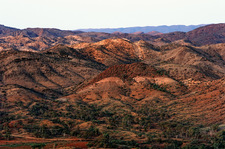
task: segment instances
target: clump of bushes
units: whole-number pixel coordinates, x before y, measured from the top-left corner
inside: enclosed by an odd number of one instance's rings
[[[115,138],[108,133],[103,133],[100,137],[96,138],[93,142],[88,143],[89,148],[90,147],[105,148],[130,148],[139,147],[139,143],[137,143],[137,142],[133,140],[129,141],[119,140]]]
[[[72,134],[70,135],[84,138],[89,139],[96,137],[99,137],[97,136],[101,135],[101,133],[98,128],[94,127],[95,126],[91,126],[86,130],[82,130],[78,127],[70,133]]]

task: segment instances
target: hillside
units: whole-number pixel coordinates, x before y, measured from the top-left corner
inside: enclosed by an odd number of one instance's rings
[[[187,39],[193,41],[191,42],[197,45],[204,45],[209,44],[224,43],[225,41],[224,39],[225,35],[225,24],[215,24],[217,25],[211,24],[213,25],[209,25],[202,27],[196,29],[187,33]]]
[[[4,26],[5,25],[0,25],[0,37],[5,36],[11,36],[15,34],[15,32],[19,31],[20,30],[15,28]]]
[[[45,50],[49,48],[58,44],[63,44],[68,46],[79,43],[92,43],[101,41],[107,39],[125,38],[133,42],[143,40],[155,45],[160,46],[168,44],[174,42],[182,43],[188,45],[202,46],[204,45],[220,43],[224,43],[225,36],[223,36],[224,32],[224,24],[212,24],[214,25],[209,25],[198,28],[192,31],[187,32],[173,32],[164,34],[160,33],[154,31],[145,33],[140,31],[131,34],[119,32],[108,33],[96,32],[92,32],[70,31],[66,31],[57,29],[45,28],[29,28],[21,30],[19,29],[3,26],[0,27],[0,51],[8,50],[12,49],[22,51],[38,51]]]
[[[161,37],[166,38],[171,41],[174,41],[182,39],[186,40],[197,46],[221,43],[225,43],[224,38],[225,40],[224,36],[225,32],[224,27],[225,29],[225,24],[210,24],[212,25],[208,25],[201,27],[195,29],[186,33],[184,32],[176,32],[159,35]]]
[[[79,84],[87,79],[89,79],[94,75],[98,74],[101,70],[105,68],[104,66],[95,62],[86,59],[76,51],[65,46],[57,46],[41,53],[23,52],[13,51],[1,52],[1,56],[0,59],[1,63],[0,74],[0,82],[3,88],[7,85],[18,85],[23,87],[29,91],[35,92],[37,94],[42,95],[46,98],[55,98],[63,95],[65,91],[63,89],[70,86],[74,86]],[[7,94],[4,94],[4,98],[7,100],[11,100],[18,101],[20,96],[16,97],[17,95],[12,96],[12,97]],[[6,89],[4,92],[8,92]],[[70,57],[67,56],[70,54]]]
[[[79,33],[83,33],[80,31],[68,31],[62,30],[51,28],[34,28],[20,29],[9,27],[2,25],[0,25],[0,37],[11,36],[17,36],[22,35],[30,37],[38,37],[42,36],[55,37],[62,37],[70,35],[74,35]]]
[[[225,112],[224,108],[225,98],[225,46],[223,34],[224,24],[215,24],[202,27],[189,32],[177,32],[152,35],[141,33],[130,34],[118,32],[112,33],[88,33],[68,31],[63,31],[56,29],[28,29],[22,30],[1,26],[0,51],[0,148],[28,148],[44,146],[48,148],[86,148],[90,147],[97,148],[179,148],[224,148],[224,138]]]

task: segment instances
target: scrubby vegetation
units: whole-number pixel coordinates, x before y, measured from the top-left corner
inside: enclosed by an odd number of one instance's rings
[[[34,119],[29,118],[29,123],[22,119],[13,125],[9,123],[17,118],[10,119],[10,113],[0,113],[5,116],[0,120],[5,123],[1,127],[2,133],[0,137],[8,140],[12,139],[11,132],[20,131],[23,129],[38,138],[52,138],[66,136],[73,136],[90,140],[87,146],[101,148],[99,147],[108,148],[133,148],[137,147],[142,148],[162,148],[162,144],[164,149],[177,148],[175,149],[204,148],[224,148],[225,144],[225,132],[220,129],[219,125],[213,125],[210,127],[206,127],[202,125],[195,125],[190,122],[171,120],[172,114],[168,107],[161,104],[159,99],[156,99],[149,103],[141,105],[133,105],[130,109],[138,115],[134,115],[129,112],[119,113],[116,111],[110,111],[104,110],[104,106],[93,105],[82,102],[69,103],[67,102],[60,102],[61,111],[57,111],[58,101],[37,101],[33,104],[27,106],[28,112]],[[135,138],[130,137],[126,138],[129,133],[136,134]],[[91,123],[85,127],[81,125],[85,122]],[[48,120],[47,124],[40,123],[40,122]],[[121,131],[123,131],[124,135],[119,135]],[[20,104],[20,106],[24,106],[24,104]]]
[[[35,38],[29,36],[27,32],[22,32],[20,36],[12,36],[2,39],[2,46],[12,45],[19,48],[0,52],[0,138],[2,142],[9,142],[17,139],[24,140],[29,138],[43,140],[71,139],[77,141],[81,140],[90,147],[95,148],[142,148],[189,149],[210,149],[225,148],[225,137],[224,127],[225,103],[224,99],[225,95],[225,69],[224,44],[208,45],[198,47],[188,39],[176,40],[187,33],[177,33],[164,35],[150,36],[146,34],[135,35],[125,34],[85,33],[80,36],[73,34],[67,37],[50,34],[51,29],[41,30],[35,28],[36,32],[41,32],[42,36]],[[28,145],[34,148],[55,148],[41,142]],[[22,47],[35,50],[50,49],[34,52],[20,51]],[[221,32],[224,25],[219,25],[217,31]],[[55,38],[43,37],[49,34]],[[54,45],[58,43],[64,43],[67,45]],[[149,39],[145,41],[139,39]],[[49,48],[50,45],[56,46]],[[70,147],[75,146],[71,143]]]

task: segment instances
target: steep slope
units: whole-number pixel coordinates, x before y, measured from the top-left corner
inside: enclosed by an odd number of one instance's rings
[[[225,61],[225,44],[223,43],[219,43],[221,44],[214,44],[200,47],[201,49],[210,55],[213,59],[217,59],[217,61]]]
[[[14,33],[20,30],[15,28],[4,26],[5,25],[0,25],[0,37],[7,36],[12,36],[16,34]]]
[[[186,33],[184,32],[175,32],[159,35],[158,36],[158,37],[163,38],[165,38],[173,42],[174,41],[183,39],[197,46],[207,45],[211,44],[224,43],[225,41],[225,24],[210,24],[212,25],[208,25],[200,27]]]
[[[117,64],[127,63],[131,63],[139,61],[143,61],[149,64],[153,64],[160,68],[167,70],[175,79],[182,80],[192,78],[192,77],[197,80],[202,79],[217,79],[223,77],[225,73],[224,68],[225,61],[220,57],[224,57],[223,56],[222,52],[217,53],[216,57],[211,54],[210,50],[206,50],[202,47],[195,47],[190,44],[186,44],[181,41],[176,43],[166,44],[164,46],[158,47],[151,44],[142,40],[134,43],[125,39],[109,39],[98,42],[89,44],[90,43],[75,44],[71,46],[76,49],[84,55],[91,58],[96,61],[105,65],[110,66]]]
[[[82,41],[91,42],[95,40],[95,39],[88,37],[81,37],[76,35],[82,33],[81,31],[70,31],[62,30],[51,28],[32,28],[22,29],[22,30],[1,25],[0,28],[0,51],[14,49],[22,51],[39,51],[47,49],[55,45],[59,44],[63,44],[70,45],[75,43],[84,42]]]
[[[75,86],[79,84],[87,79],[89,79],[99,73],[102,69],[106,68],[104,66],[95,62],[84,59],[78,52],[73,49],[69,48],[65,46],[56,46],[49,50],[39,53],[25,52],[11,51],[1,52],[0,61],[1,61],[0,74],[0,81],[2,85],[16,84],[43,94],[50,98],[54,98],[58,96],[62,95],[66,92],[63,89],[70,86]],[[51,52],[52,49],[55,52]]]
[[[160,55],[160,49],[156,46],[153,45],[148,42],[141,40],[136,42],[132,42],[124,38],[122,39],[117,38],[115,39],[109,39],[103,40],[99,42],[93,43],[87,43],[75,44],[71,46],[72,48],[76,49],[84,55],[88,56],[94,60],[99,62],[107,66],[112,66],[116,64],[131,63],[141,61],[145,59],[148,59],[155,58]]]
[[[25,103],[31,102],[33,100],[40,100],[48,98],[44,92],[40,92],[33,90],[35,89],[30,89],[20,85],[14,84],[2,84],[4,85],[0,85],[0,94],[1,104],[4,100],[6,103],[15,102],[21,102],[21,101]],[[58,93],[56,92],[55,92],[56,94]],[[54,93],[53,91],[52,93]]]
[[[116,32],[109,34],[111,33],[95,32],[86,32],[88,33],[83,33],[79,34],[79,36],[84,37],[91,37],[95,39],[96,40],[100,41],[105,39],[118,38],[125,38],[129,40],[134,42],[135,41],[143,40],[148,41],[152,41],[156,39],[158,37],[151,36],[153,35],[145,34],[132,34],[124,33]]]
[[[142,63],[135,63],[129,64],[116,65],[108,68],[93,79],[86,85],[79,89],[76,93],[65,97],[68,100],[72,102],[81,100],[89,104],[97,105],[105,110],[108,110],[114,113],[131,113],[135,118],[137,115],[135,109],[149,103],[153,104],[155,102],[157,108],[162,108],[161,105],[165,106],[170,113],[170,115],[173,115],[170,120],[180,122],[189,122],[197,124],[203,124],[224,123],[224,117],[225,83],[224,78],[210,81],[206,79],[203,81],[195,81],[195,76],[189,80],[185,80],[181,82],[174,79],[167,75],[166,71],[158,70],[153,66]]]
[[[182,120],[192,121],[199,124],[223,124],[225,123],[224,119],[225,113],[224,113],[225,91],[225,83],[224,78],[212,81],[198,82],[191,80],[189,80],[188,84],[190,85],[189,88],[189,93],[179,97],[175,100],[168,104],[169,108],[173,109],[173,112],[174,110],[177,116],[174,118],[179,121]]]
[[[123,111],[131,112],[134,110],[130,107],[136,107],[141,106],[147,102],[159,98],[166,102],[167,101],[174,98],[175,95],[183,94],[185,87],[183,86],[177,81],[170,77],[166,75],[166,72],[162,70],[158,70],[152,66],[142,63],[135,63],[131,64],[126,64],[116,65],[108,68],[86,84],[77,90],[76,93],[65,97],[64,98],[72,102],[81,100],[89,104],[95,104],[104,109],[110,110],[112,112],[119,113]],[[134,111],[131,115],[135,115]]]
[[[1,37],[0,40],[0,51],[10,50],[11,49],[15,49],[21,51],[40,51],[45,50],[49,48],[58,44],[72,45],[73,44],[83,42],[92,42],[96,40],[90,37],[81,37],[76,35],[72,35],[63,37],[57,37],[57,38],[49,36],[40,36],[36,37],[36,36],[31,38],[31,37],[23,35],[18,35],[20,36],[13,36]]]
[[[120,39],[114,38],[112,34],[100,33],[81,33],[82,35],[72,35],[64,37],[52,38],[42,37],[45,33],[37,37],[20,36],[25,39],[15,43],[17,48],[20,43],[29,44],[30,40],[35,43],[37,39],[45,40],[47,46],[59,43],[65,43],[70,46],[59,44],[45,50],[33,52],[10,50],[0,52],[0,121],[2,125],[0,131],[5,137],[9,130],[15,136],[55,137],[70,136],[87,138],[97,147],[108,138],[112,139],[117,148],[148,147],[163,148],[171,145],[177,147],[175,143],[179,140],[179,144],[185,146],[189,144],[193,145],[193,140],[197,140],[199,144],[214,146],[215,139],[210,138],[217,138],[217,133],[212,124],[221,124],[217,130],[223,130],[225,114],[224,110],[225,96],[225,65],[224,44],[205,45],[200,47],[194,46],[188,40],[180,39],[172,42],[165,38],[160,38],[149,41],[142,40],[133,42],[125,38]],[[136,38],[146,36],[138,35],[131,35],[120,33],[114,35]],[[16,37],[2,37],[6,45]],[[108,38],[109,36],[113,38],[98,41],[102,38]],[[82,39],[88,41],[80,43]],[[151,43],[158,42],[157,46]],[[93,42],[94,38],[97,42]]]
[[[184,32],[173,32],[171,33],[170,33],[158,35],[160,38],[165,38],[170,41],[172,41],[172,42],[177,40],[184,39],[186,37],[186,33]]]
[[[22,35],[18,36],[12,36],[2,37],[0,43],[0,51],[10,50],[11,49],[15,49],[21,51],[36,51],[43,50],[48,48],[57,42],[57,39],[54,39],[46,37],[40,37],[32,38]]]
[[[217,79],[223,77],[225,73],[224,68],[224,61],[220,59],[219,53],[217,57],[213,56],[206,51],[200,48],[196,48],[196,47],[177,44],[169,44],[164,46],[163,45],[160,49],[161,51],[158,55],[158,57],[152,57],[151,59],[145,58],[144,61],[149,64],[153,64],[157,65],[157,67],[167,70],[170,75],[179,80],[183,80],[191,78],[193,78],[197,80],[212,79]]]
[[[154,67],[146,65],[147,64],[141,63],[135,63],[131,64],[127,64],[115,65],[107,69],[103,72],[101,73],[89,83],[92,84],[101,80],[108,77],[117,77],[123,80],[131,80],[136,77],[139,76],[149,76],[154,77],[159,76],[156,69]]]
[[[20,29],[12,28],[1,25],[0,28],[0,50],[4,50],[13,49],[28,51],[37,51],[46,49],[57,44],[62,44],[71,45],[76,43],[85,42],[96,42],[107,39],[118,38],[125,38],[133,42],[141,40],[147,41],[153,44],[161,46],[167,44],[171,42],[178,41],[179,43],[184,42],[184,44],[191,44],[199,46],[210,44],[223,43],[225,42],[224,28],[225,24],[210,24],[212,25],[207,25],[188,32],[179,32],[179,31],[163,34],[153,33],[155,34],[149,33],[141,33],[141,32],[133,34],[129,33],[116,32],[112,33],[94,32],[68,31],[51,28],[29,28],[21,30]]]
[[[133,45],[130,41],[123,39],[107,39],[96,43],[90,44],[78,44],[72,45],[73,48],[78,49],[82,54],[87,56],[100,63],[110,66],[117,64],[126,63],[131,63],[137,61],[138,61],[138,57],[136,55]]]
[[[158,56],[160,56],[160,49],[159,47],[142,40],[135,42],[134,43],[134,49],[136,54],[140,60],[141,60],[149,59],[147,60],[155,59],[153,60],[157,59]]]
[[[204,45],[209,44],[224,43],[225,41],[225,24],[211,24],[213,25],[209,25],[202,27],[196,29],[187,33],[186,38],[196,45]]]
[[[24,29],[22,32],[23,35],[32,35],[29,37],[52,37],[50,38],[57,37],[63,37],[71,35],[75,35],[83,32],[79,31],[70,31],[62,30],[51,28],[26,28],[28,29]]]
[[[2,25],[0,25],[0,37],[9,36],[17,36],[22,35],[27,36],[32,38],[35,37],[41,37],[39,36],[46,37],[52,37],[50,38],[57,37],[62,37],[71,35],[75,35],[83,32],[79,31],[70,31],[62,30],[51,28],[34,28],[20,29],[9,27]]]

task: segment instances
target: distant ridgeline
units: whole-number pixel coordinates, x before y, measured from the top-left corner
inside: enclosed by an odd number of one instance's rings
[[[187,25],[189,26],[183,25],[179,25],[165,26],[167,25],[159,26],[153,26],[137,27],[133,27],[117,28],[107,28],[91,29],[80,29],[80,31],[89,32],[102,32],[111,33],[115,32],[130,33],[141,32],[146,33],[150,32],[155,31],[162,33],[166,33],[173,32],[177,31],[186,32],[190,31],[202,26],[206,26],[203,24],[199,25]]]

